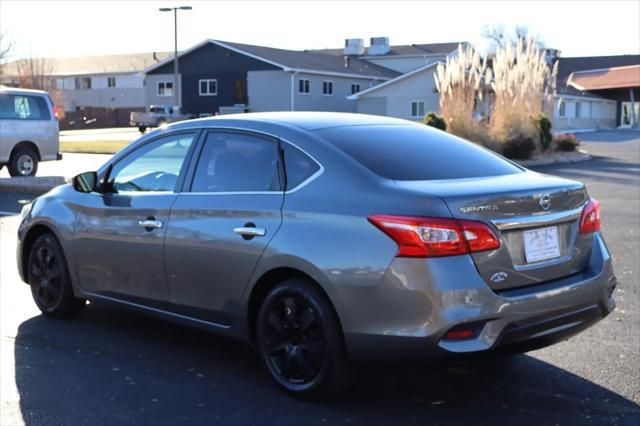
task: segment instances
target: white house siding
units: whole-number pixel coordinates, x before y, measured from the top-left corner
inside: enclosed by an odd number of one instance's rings
[[[368,114],[385,115],[393,117],[411,120],[419,120],[423,117],[411,117],[411,111],[412,102],[416,101],[420,101],[424,102],[424,112],[425,114],[431,111],[439,112],[439,97],[435,90],[435,82],[434,75],[436,67],[433,66],[415,74],[366,94],[361,95],[357,102],[357,112]],[[371,101],[367,99],[377,99],[383,98],[386,99],[386,111],[383,112],[381,100]]]
[[[250,112],[281,111],[286,111],[290,110],[291,96],[290,83],[291,73],[287,73],[280,70],[273,70],[269,71],[249,71],[247,74],[247,83],[248,105]]]
[[[401,73],[405,73],[418,68],[432,62],[439,60],[445,62],[447,55],[441,55],[408,56],[401,57],[395,56],[365,57],[366,60],[383,67],[397,71]]]
[[[554,99],[554,107],[552,125],[553,132],[577,130],[607,128],[615,128],[617,121],[616,102],[611,100],[570,96],[559,96]],[[560,116],[560,104],[564,102],[564,115]],[[577,103],[581,104],[579,108],[576,107]]]
[[[363,97],[357,100],[357,112],[375,115],[387,116],[387,97],[379,97],[372,94],[371,96]]]
[[[351,84],[360,84],[360,91],[382,82],[360,78],[340,77],[312,74],[287,72],[279,71],[248,71],[248,88],[249,110],[253,112],[286,110],[309,111],[355,112],[355,102],[345,98],[351,94]],[[299,82],[302,78],[310,81],[310,90],[309,94],[298,93]],[[323,81],[333,81],[333,95],[323,95]],[[292,76],[293,74],[293,99],[291,95]]]
[[[169,96],[157,96],[157,87],[159,82],[166,82],[164,81],[173,82],[174,80],[174,74],[147,74],[145,78],[145,106],[154,105],[174,105],[175,99],[173,95]],[[178,73],[178,87],[180,88],[179,95],[180,99],[182,96],[181,75]],[[177,105],[182,105],[181,100],[179,100]]]
[[[58,87],[62,90],[64,106],[65,111],[73,111],[79,107],[110,108],[130,108],[143,107],[145,103],[144,78],[138,74],[113,74],[111,75],[101,74],[99,75],[85,75],[61,77],[57,80]],[[76,78],[91,78],[91,88],[83,90],[76,90],[75,82]],[[109,89],[107,81],[108,77],[114,77],[116,80],[116,86]]]

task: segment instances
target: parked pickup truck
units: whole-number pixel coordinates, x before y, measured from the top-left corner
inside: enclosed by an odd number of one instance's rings
[[[130,116],[130,124],[138,128],[141,133],[152,127],[158,127],[168,123],[196,118],[196,116],[186,112],[181,107],[177,107],[165,105],[152,105],[144,112],[132,112]]]

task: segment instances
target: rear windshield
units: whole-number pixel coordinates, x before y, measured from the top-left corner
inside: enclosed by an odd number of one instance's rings
[[[317,133],[373,172],[385,178],[396,180],[435,180],[495,176],[519,173],[521,169],[498,156],[472,143],[443,132],[434,130],[426,126],[394,125],[337,127],[317,131]]]

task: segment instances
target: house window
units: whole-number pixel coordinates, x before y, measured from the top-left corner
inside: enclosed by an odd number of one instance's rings
[[[309,94],[310,92],[310,81],[307,79],[300,79],[299,82],[298,92],[302,94]]]
[[[411,117],[414,118],[422,118],[424,115],[424,101],[413,101],[411,104]]]
[[[218,91],[217,90],[217,79],[199,79],[199,96],[216,96]]]
[[[114,77],[108,77],[107,80],[107,84],[108,88],[112,88],[116,87],[116,78]]]
[[[566,103],[562,101],[559,102],[558,113],[559,117],[565,117],[566,115]]]
[[[75,89],[78,90],[86,90],[91,89],[91,78],[89,77],[76,77],[75,80]]]
[[[360,84],[356,83],[352,83],[351,86],[351,94],[354,94],[359,92],[360,90]]]
[[[575,105],[575,118],[581,118],[581,102],[576,102]]]
[[[323,95],[328,96],[333,96],[333,81],[323,81]]]
[[[157,96],[172,96],[174,95],[173,90],[173,82],[165,81],[163,82],[158,82],[157,89]]]

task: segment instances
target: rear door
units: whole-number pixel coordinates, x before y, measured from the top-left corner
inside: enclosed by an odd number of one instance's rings
[[[173,206],[165,240],[166,265],[172,304],[175,310],[196,318],[226,326],[230,326],[239,309],[239,302],[250,277],[268,243],[275,234],[282,220],[281,210],[284,194],[282,190],[278,141],[273,138],[249,132],[214,130],[206,134],[192,167],[191,178]]]

